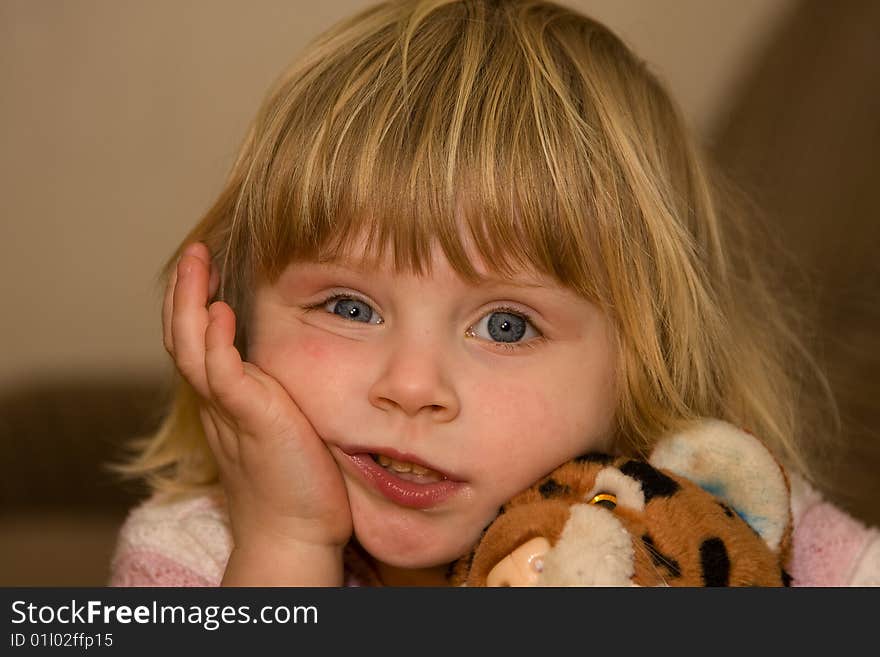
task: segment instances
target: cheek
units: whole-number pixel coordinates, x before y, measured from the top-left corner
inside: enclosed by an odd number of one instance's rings
[[[522,425],[532,427],[544,421],[555,422],[555,418],[561,410],[549,401],[553,398],[553,391],[534,381],[524,382],[499,379],[495,379],[475,386],[474,395],[470,398],[472,409],[488,422],[509,425]]]
[[[360,344],[356,341],[328,338],[325,332],[312,331],[307,329],[295,335],[286,336],[283,340],[268,341],[256,349],[254,362],[266,371],[287,379],[296,378],[312,385],[318,376],[325,383],[338,379],[351,378],[352,374],[362,370],[366,365],[363,349],[359,349]]]
[[[307,330],[295,336],[290,336],[282,341],[260,345],[255,352],[254,362],[269,375],[276,379],[294,400],[319,433],[326,433],[327,420],[340,412],[347,400],[351,400],[366,384],[368,367],[363,350],[358,342],[340,339],[328,339],[327,334],[317,335],[313,331]]]
[[[567,431],[577,437],[580,453],[590,450],[608,451],[610,447],[609,440],[612,433],[617,401],[614,362],[610,353],[587,354],[582,358],[572,360],[583,365],[565,370],[554,382],[558,407],[566,410]]]
[[[464,407],[469,410],[466,424],[472,427],[470,445],[476,459],[481,452],[490,469],[502,468],[509,471],[524,462],[534,462],[536,438],[558,435],[565,422],[568,409],[561,407],[554,399],[556,391],[536,381],[514,381],[497,378],[473,387],[467,398],[468,404]]]
[[[310,339],[302,339],[300,346],[303,359],[311,364],[326,362],[334,353],[332,349],[329,349],[323,341],[316,338]]]
[[[512,463],[527,459],[555,465],[587,451],[607,449],[607,439],[611,432],[613,416],[613,390],[608,377],[598,370],[587,372],[553,372],[541,377],[530,377],[527,381],[495,378],[473,388],[472,408],[485,441],[484,446],[497,454],[503,446],[504,458]],[[517,440],[517,436],[529,438]]]

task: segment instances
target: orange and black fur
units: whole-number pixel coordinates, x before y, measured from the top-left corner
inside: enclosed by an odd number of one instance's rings
[[[552,546],[545,558],[546,564],[537,585],[688,586],[788,586],[791,581],[784,568],[791,531],[789,526],[774,548],[731,506],[684,477],[631,458],[589,454],[566,463],[506,503],[473,550],[453,564],[450,577],[455,585],[486,586],[487,575],[505,556],[530,539],[544,536]],[[618,539],[621,531],[627,532],[631,549],[621,549]],[[553,553],[565,550],[565,558],[551,569]],[[589,534],[603,531],[611,533],[609,541]],[[609,573],[602,561],[620,560]]]

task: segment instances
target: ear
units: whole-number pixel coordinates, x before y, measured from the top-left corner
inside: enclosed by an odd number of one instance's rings
[[[783,469],[764,444],[750,434],[720,420],[705,420],[690,429],[667,436],[656,445],[649,460],[654,467],[670,471],[695,483],[733,508],[765,541],[773,551],[780,551],[788,537],[791,521],[789,485]]]

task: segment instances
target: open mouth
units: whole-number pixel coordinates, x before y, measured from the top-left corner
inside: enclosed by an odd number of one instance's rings
[[[371,453],[370,456],[373,461],[397,477],[406,481],[424,484],[440,482],[447,479],[446,476],[436,471],[418,464],[406,461],[400,461],[387,456],[383,454]]]
[[[424,510],[442,505],[468,487],[466,482],[450,474],[431,468],[420,458],[390,449],[383,449],[383,453],[373,452],[370,448],[352,446],[347,448],[338,448],[346,457],[344,462],[351,473],[360,478],[371,488],[394,503],[400,506]]]

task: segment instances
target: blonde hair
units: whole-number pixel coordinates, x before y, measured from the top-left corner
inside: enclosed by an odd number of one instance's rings
[[[298,259],[333,259],[365,231],[368,245],[364,257],[382,258],[389,247],[396,269],[424,273],[435,238],[453,267],[466,281],[480,280],[465,254],[459,230],[464,225],[481,257],[503,274],[528,266],[548,275],[603,308],[615,325],[619,351],[619,398],[615,426],[621,451],[645,455],[657,437],[702,417],[720,417],[754,432],[793,468],[810,473],[805,450],[821,432],[816,423],[801,424],[805,407],[829,409],[815,416],[834,418],[833,402],[821,375],[792,329],[794,314],[783,310],[758,264],[745,215],[722,200],[721,182],[711,177],[673,102],[646,66],[607,28],[569,9],[539,0],[394,0],[367,9],[324,33],[273,86],[251,127],[220,196],[163,269],[166,280],[186,242],[205,241],[222,270],[219,297],[231,304],[239,319],[236,345],[246,358],[250,291],[258,280],[274,281],[288,262]],[[158,491],[187,492],[217,483],[216,467],[201,430],[195,392],[181,380],[171,410],[157,434],[139,443],[139,454],[125,470],[147,478]],[[820,391],[803,404],[806,390]]]

